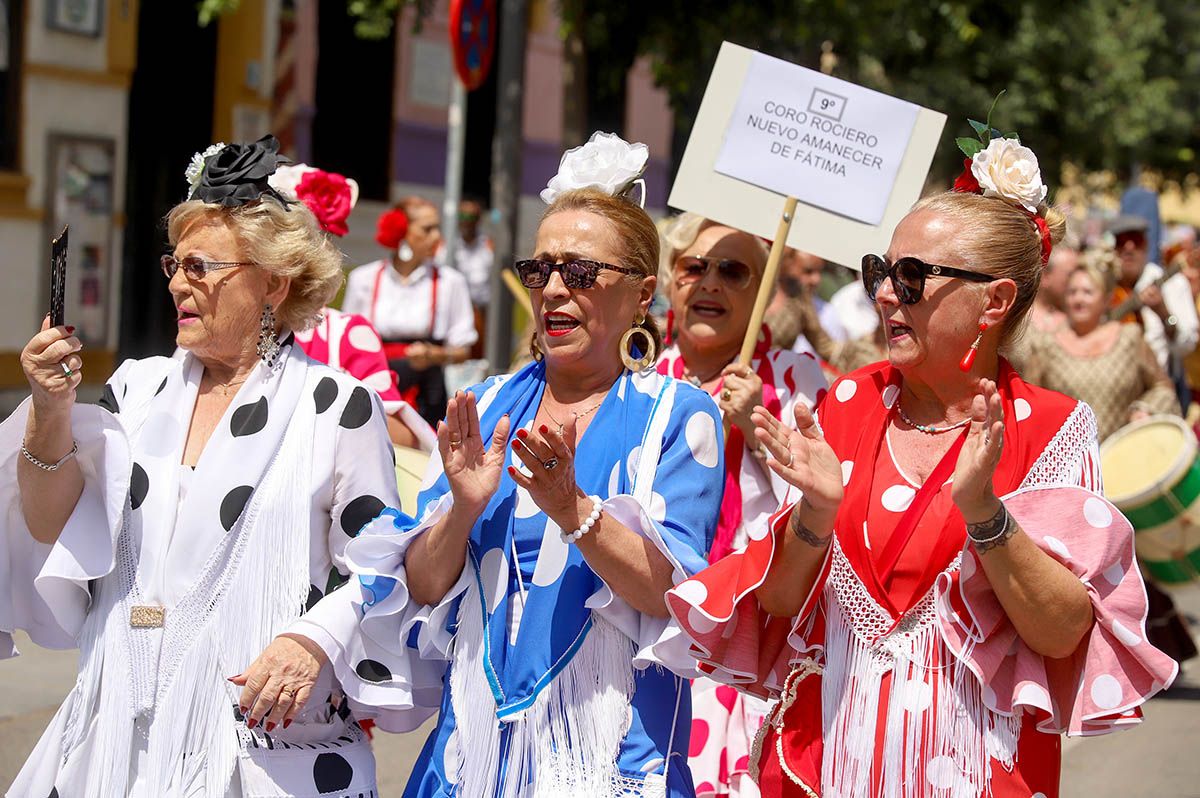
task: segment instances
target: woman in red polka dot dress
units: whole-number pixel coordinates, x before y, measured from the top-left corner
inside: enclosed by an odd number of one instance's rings
[[[757,409],[757,437],[771,453],[771,468],[797,489],[772,520],[772,532],[669,591],[667,604],[690,638],[703,671],[752,695],[780,698],[751,753],[750,769],[765,796],[979,796],[1052,798],[1059,794],[1060,734],[1098,734],[1140,721],[1139,705],[1175,678],[1176,664],[1145,641],[1146,602],[1128,522],[1100,494],[1095,418],[1086,404],[1024,382],[999,354],[1025,324],[1050,247],[1064,234],[1064,218],[1044,203],[1045,191],[1033,153],[1012,139],[995,139],[980,147],[953,191],[921,201],[897,227],[886,257],[863,257],[864,283],[888,330],[889,359],[837,380],[819,409],[820,425],[803,405],[796,408],[797,432]]]
[[[674,219],[664,238],[660,285],[665,285],[671,304],[671,326],[675,339],[659,359],[658,372],[688,381],[710,394],[730,426],[725,449],[725,485],[717,532],[708,556],[710,563],[768,534],[770,518],[788,493],[789,484],[767,467],[765,450],[754,438],[753,408],[758,405],[791,424],[797,402],[812,408],[828,387],[818,362],[809,355],[772,347],[764,325],[764,337],[750,367],[736,363],[767,260],[767,248],[759,238],[688,212]],[[698,798],[757,798],[760,793],[748,774],[750,746],[768,711],[769,703],[708,679],[696,679],[692,686],[693,716],[689,749],[689,760]]]

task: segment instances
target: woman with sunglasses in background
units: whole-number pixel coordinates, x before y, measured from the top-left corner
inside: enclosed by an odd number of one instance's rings
[[[820,409],[820,427],[804,405],[797,405],[797,432],[757,408],[757,438],[769,450],[771,468],[801,492],[773,518],[772,532],[669,592],[668,605],[689,636],[703,670],[752,694],[781,697],[766,723],[753,768],[764,794],[788,796],[1058,796],[1061,734],[1096,734],[1139,721],[1139,705],[1174,678],[1176,664],[1146,642],[1146,600],[1134,555],[1130,524],[1101,496],[1095,418],[1086,404],[1024,382],[1000,355],[1025,322],[1052,244],[1063,236],[1066,220],[1047,204],[1035,156],[1015,140],[997,138],[980,148],[953,191],[923,200],[897,225],[887,255],[863,258],[863,281],[888,330],[889,360],[838,379]]]
[[[308,358],[294,342],[294,333],[313,326],[342,281],[342,256],[308,207],[270,180],[279,163],[277,140],[267,137],[251,145],[216,145],[192,161],[188,199],[173,208],[165,221],[172,252],[161,260],[178,316],[176,356],[125,361],[109,380],[98,407],[76,402],[81,345],[68,328],[45,328],[28,343],[21,358],[33,395],[0,428],[4,519],[0,539],[0,657],[13,654],[10,631],[23,627],[40,646],[80,648],[80,676],[11,788],[9,795],[102,797],[372,794],[376,787],[373,754],[355,719],[329,700],[338,687],[313,665],[302,688],[291,665],[313,661],[300,640],[281,635],[290,623],[346,579],[344,548],[358,529],[398,496],[380,396],[353,378]],[[271,681],[239,676],[258,657],[286,667]]]
[[[646,313],[656,284],[658,234],[648,215],[624,194],[646,165],[647,148],[598,134],[585,146],[569,152],[543,197],[549,204],[538,229],[534,257],[515,264],[535,310],[534,362],[511,375],[496,377],[450,399],[415,520],[390,512],[375,520],[348,548],[361,586],[337,592],[292,630],[321,644],[354,708],[372,713],[384,730],[410,730],[438,710],[439,720],[415,765],[406,796],[665,796],[684,798],[694,794],[686,757],[691,720],[687,681],[667,669],[694,675],[685,640],[667,617],[666,589],[702,568],[719,509],[722,480],[719,416],[706,394],[652,370],[660,336]],[[589,165],[620,164],[591,180]]]
[[[764,325],[753,361],[748,367],[737,362],[767,260],[768,249],[760,238],[687,212],[673,220],[665,232],[660,272],[670,304],[667,327],[674,340],[659,361],[658,372],[688,381],[710,394],[730,427],[725,447],[725,487],[716,536],[708,556],[712,563],[768,533],[768,520],[784,500],[790,486],[766,466],[766,451],[754,436],[753,408],[759,406],[791,425],[797,403],[811,409],[823,397],[827,384],[818,362],[810,355],[772,347],[770,330]],[[694,718],[690,761],[699,796],[758,796],[746,770],[750,746],[767,711],[767,703],[752,697],[741,697],[731,688],[702,678],[693,683]]]

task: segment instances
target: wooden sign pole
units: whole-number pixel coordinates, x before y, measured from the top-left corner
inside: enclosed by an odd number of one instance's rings
[[[510,269],[501,269],[501,278],[517,303],[524,309],[531,319],[533,319],[533,311],[530,296],[514,272]]]
[[[798,199],[788,196],[785,201],[783,210],[770,251],[739,357],[739,363],[746,366],[751,364],[765,314],[774,292],[779,267],[793,220]]]
[[[783,211],[775,234],[738,359],[739,364],[748,366],[752,363],[766,310],[773,296],[780,264],[795,213],[797,202],[795,197],[788,196],[785,200]],[[727,438],[730,431],[730,420],[726,417],[724,421],[724,433]]]

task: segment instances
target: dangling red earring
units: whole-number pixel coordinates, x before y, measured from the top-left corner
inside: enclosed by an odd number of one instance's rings
[[[979,331],[976,338],[959,363],[960,370],[964,372],[969,372],[973,365],[977,351],[982,339],[983,334],[987,329],[989,325],[985,322],[979,324]]]

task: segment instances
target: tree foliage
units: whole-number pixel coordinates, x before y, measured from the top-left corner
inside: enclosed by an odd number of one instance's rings
[[[604,69],[604,53],[617,40],[650,57],[657,82],[668,91],[679,124],[690,128],[721,42],[727,40],[814,68],[832,66],[832,74],[946,113],[948,119],[932,178],[945,181],[960,169],[953,138],[970,133],[965,120],[982,116],[999,90],[1008,89],[995,115],[999,128],[1017,131],[1039,154],[1045,173],[1055,183],[1065,168],[1126,170],[1136,163],[1176,178],[1195,171],[1200,137],[1200,5],[1169,0],[1080,0],[1068,6],[1023,0],[1001,3],[965,0],[897,4],[886,0],[663,0],[620,12],[620,19],[611,19],[615,4],[560,0],[565,25],[578,27],[592,57],[589,69]]]

